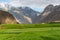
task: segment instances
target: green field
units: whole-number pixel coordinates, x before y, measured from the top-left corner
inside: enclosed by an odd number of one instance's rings
[[[8,24],[2,24],[4,25],[0,25],[0,29],[1,27],[0,32],[0,40],[60,40],[60,27],[59,26],[60,24],[13,24],[15,25],[10,24],[6,25]],[[24,26],[25,26],[25,27],[24,28]],[[33,27],[32,28],[32,26],[33,26]],[[51,26],[51,27],[50,28],[50,26]],[[6,28],[5,29],[5,27],[6,27]]]
[[[2,24],[1,26],[0,24],[0,28],[7,29],[19,29],[30,28],[42,28],[53,27],[60,27],[60,24]]]

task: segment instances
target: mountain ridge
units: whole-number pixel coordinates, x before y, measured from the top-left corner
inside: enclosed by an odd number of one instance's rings
[[[44,13],[40,13],[42,14],[37,17],[37,20],[33,21],[36,23],[48,23],[53,22],[60,21],[60,5],[52,6],[54,5],[48,5],[43,12]]]

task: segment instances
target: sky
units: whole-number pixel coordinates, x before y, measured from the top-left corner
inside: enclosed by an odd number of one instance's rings
[[[0,2],[9,4],[9,5],[17,7],[20,6],[26,6],[31,8],[37,11],[42,12],[47,5],[51,4],[55,5],[59,5],[60,4],[60,0],[0,0]]]

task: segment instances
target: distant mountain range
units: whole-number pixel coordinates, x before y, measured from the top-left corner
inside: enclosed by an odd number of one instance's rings
[[[14,7],[7,4],[0,3],[0,10],[6,11],[10,13],[15,17],[16,21],[20,23],[21,25],[21,23],[24,24],[28,24],[32,23],[37,16],[38,12],[39,14],[40,12],[35,11],[32,9],[28,7]]]
[[[2,10],[8,12],[13,15],[18,23],[22,24],[26,24],[39,23],[45,23],[56,22],[60,22],[60,5],[57,5],[55,6],[51,4],[46,7],[42,13],[36,11],[28,7],[14,7],[7,4],[0,3],[0,10]],[[40,14],[38,17],[37,14]]]

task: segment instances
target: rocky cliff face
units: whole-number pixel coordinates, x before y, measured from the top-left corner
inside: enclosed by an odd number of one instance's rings
[[[17,22],[15,18],[14,19],[13,15],[8,12],[0,10],[0,24],[17,24]]]
[[[40,13],[42,14],[38,16],[37,19],[36,21],[35,19],[35,23],[46,23],[55,22],[57,22],[55,21],[60,22],[60,5],[56,6],[50,5],[46,7],[43,13]]]
[[[34,18],[36,17],[38,12],[33,10],[34,9],[32,9],[28,7],[19,7],[19,10],[23,12],[24,15],[29,17],[33,19]]]
[[[31,24],[34,19],[34,18],[38,15],[36,14],[40,12],[37,12],[28,7],[20,7],[16,8],[12,7],[9,11],[11,14],[12,12],[12,14],[20,24]]]

